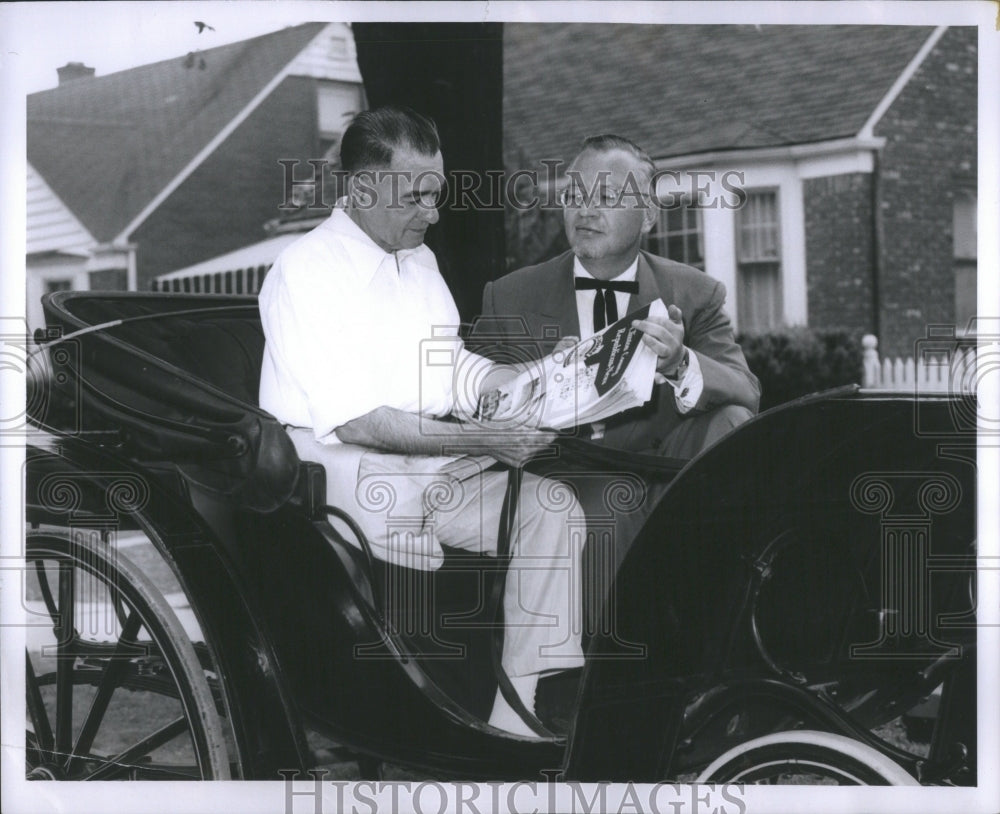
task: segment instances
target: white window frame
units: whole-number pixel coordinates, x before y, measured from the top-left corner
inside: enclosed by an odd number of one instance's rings
[[[777,255],[773,257],[765,256],[742,260],[740,256],[742,237],[739,233],[741,226],[741,217],[746,211],[745,207],[736,212],[733,223],[736,272],[736,296],[737,314],[740,310],[739,293],[742,289],[741,275],[746,266],[774,266],[774,283],[777,289],[777,306],[773,322],[758,329],[761,334],[780,329],[784,324],[784,263],[782,237],[782,199],[780,187],[772,186],[745,188],[747,202],[754,196],[773,196],[775,220],[772,225],[776,231],[774,248]],[[742,329],[748,331],[748,326],[744,325]]]
[[[644,245],[649,251],[660,256],[698,268],[705,271],[705,230],[702,208],[696,199],[686,195],[682,199],[679,207],[667,208],[674,199],[669,196],[662,199],[661,207],[657,214],[657,220],[652,230],[644,236]],[[669,244],[670,236],[683,235],[686,250],[688,235],[696,235],[701,256],[697,263],[686,257],[674,257],[663,251]],[[668,222],[671,212],[683,212],[683,222],[681,230],[670,231]],[[689,228],[687,221],[689,213],[693,213],[695,217],[695,228]],[[655,240],[658,245],[653,246]]]

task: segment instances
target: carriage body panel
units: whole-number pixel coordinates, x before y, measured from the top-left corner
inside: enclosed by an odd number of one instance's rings
[[[254,298],[62,292],[45,298],[48,324],[74,336],[78,383],[52,394],[64,401],[56,449],[32,453],[29,484],[58,469],[93,475],[88,501],[102,501],[109,471],[127,470],[150,482],[151,503],[129,521],[150,528],[179,576],[220,664],[220,684],[238,724],[244,777],[274,777],[277,769],[305,766],[303,718],[361,754],[465,777],[519,779],[562,767],[570,779],[663,780],[705,764],[733,743],[787,724],[847,734],[889,752],[867,731],[892,713],[892,704],[934,689],[953,663],[974,657],[974,608],[967,589],[975,554],[975,429],[967,402],[959,398],[865,394],[853,387],[800,400],[759,416],[689,463],[673,480],[617,574],[608,606],[609,630],[591,640],[570,736],[534,742],[499,734],[482,723],[481,703],[493,693],[476,640],[433,623],[408,632],[384,599],[393,580],[437,601],[455,574],[378,570],[319,510],[324,493],[322,468],[300,462],[281,424],[254,405],[263,342]],[[907,620],[906,636],[897,635],[910,608],[885,592],[888,581],[929,579],[924,572],[887,573],[909,545],[927,562],[951,563],[933,578],[934,613]],[[490,567],[470,562],[472,610],[482,614]],[[29,488],[29,519],[55,523],[40,497]],[[622,453],[615,466],[648,473],[655,463]],[[916,771],[916,762],[898,754],[893,759]]]

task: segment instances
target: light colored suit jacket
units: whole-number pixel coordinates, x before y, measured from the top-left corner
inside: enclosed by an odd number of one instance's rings
[[[680,308],[685,329],[685,343],[698,357],[704,379],[703,395],[689,415],[702,413],[727,404],[743,405],[756,414],[761,390],[757,379],[750,371],[723,308],[726,287],[700,270],[641,251],[637,271],[638,293],[631,295],[628,308],[630,312],[659,298]],[[517,270],[485,286],[483,298],[483,317],[477,320],[470,345],[498,360],[537,358],[549,354],[560,337],[580,335],[573,276],[573,255],[571,251],[541,264]],[[603,442],[608,446],[638,452],[654,453],[664,438],[686,417],[678,412],[670,384],[655,386],[652,400],[645,405],[608,419]]]

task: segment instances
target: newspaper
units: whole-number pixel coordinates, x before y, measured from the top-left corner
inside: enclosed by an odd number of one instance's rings
[[[647,319],[651,316],[667,316],[666,305],[659,299],[620,319],[596,334],[566,349],[558,350],[538,361],[531,363],[516,377],[481,395],[475,415],[476,419],[525,428],[543,428],[559,430],[598,421],[648,402],[652,395],[657,356],[642,340],[642,331],[632,326],[633,321]]]
[[[519,375],[480,395],[473,418],[477,421],[488,422],[500,428],[561,430],[597,422],[626,410],[643,405],[652,397],[657,360],[655,352],[642,342],[642,331],[632,326],[633,321],[647,319],[651,316],[667,317],[667,309],[661,299],[630,313],[598,333],[567,348],[558,350],[540,360],[524,364],[524,369]],[[462,480],[484,471],[496,462],[491,456],[469,455],[454,460],[443,467],[442,472]]]

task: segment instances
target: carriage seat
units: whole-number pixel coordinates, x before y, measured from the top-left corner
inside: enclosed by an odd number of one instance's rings
[[[194,324],[184,339],[177,344],[182,367],[240,401],[257,406],[261,368],[264,350],[264,337],[259,318],[248,319],[228,318]]]
[[[116,336],[199,379],[246,404],[257,406],[261,366],[264,350],[264,337],[258,314],[248,311],[247,315],[226,315],[203,317],[179,316],[125,324],[116,330]]]

